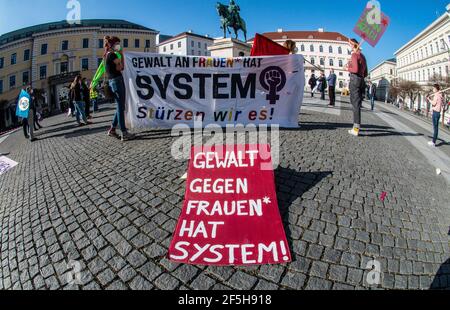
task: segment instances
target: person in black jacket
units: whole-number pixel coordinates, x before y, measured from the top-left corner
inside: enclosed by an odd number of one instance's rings
[[[32,95],[32,88],[27,86],[26,90],[30,97],[29,107],[28,118],[24,118],[22,121],[24,135],[26,139],[29,139],[32,143],[36,140],[34,136],[34,122],[35,108],[34,98]]]
[[[314,74],[314,72],[308,82],[308,83],[311,88],[311,97],[314,98],[314,89],[316,88],[317,80]]]
[[[81,77],[79,74],[75,79],[71,86],[71,100],[74,102],[76,118],[77,122],[80,127],[86,124],[90,124],[87,119],[85,113],[85,109],[83,99],[83,95],[81,81]],[[81,123],[80,119],[82,119],[84,123],[85,124]]]
[[[81,85],[82,87],[83,97],[85,105],[85,114],[87,119],[91,119],[90,110],[91,103],[90,98],[90,92],[89,88],[86,83],[86,78],[83,78],[82,81]]]
[[[321,100],[325,100],[325,92],[327,88],[327,81],[324,73],[322,70],[319,80],[319,90],[321,93]]]

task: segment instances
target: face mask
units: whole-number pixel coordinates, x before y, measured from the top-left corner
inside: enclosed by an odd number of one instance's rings
[[[121,46],[122,45],[118,44],[116,46],[115,44],[114,50],[117,51],[121,51]]]
[[[299,50],[298,50],[297,46],[294,50],[294,53],[297,54]]]

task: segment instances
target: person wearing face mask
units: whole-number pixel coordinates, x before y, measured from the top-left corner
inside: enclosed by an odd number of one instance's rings
[[[368,75],[368,71],[366,58],[361,52],[361,48],[359,43],[356,39],[352,39],[348,41],[352,49],[352,54],[349,63],[345,66],[350,73],[350,100],[353,107],[354,121],[354,125],[352,130],[349,130],[349,134],[358,137],[360,132],[361,124],[361,110],[362,104],[365,88],[365,79]]]
[[[110,129],[108,132],[108,136],[119,138],[115,128],[119,126],[122,134],[120,138],[123,141],[131,140],[135,138],[134,134],[129,133],[125,125],[125,86],[122,72],[124,69],[124,58],[123,51],[120,44],[120,39],[116,37],[110,37],[108,36],[104,38],[105,51],[104,58],[106,75],[109,80],[109,85],[114,97],[116,104],[116,112]],[[118,57],[117,53],[121,56],[122,57]]]

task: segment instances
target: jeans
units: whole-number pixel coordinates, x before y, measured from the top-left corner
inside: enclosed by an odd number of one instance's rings
[[[330,105],[334,106],[335,104],[336,99],[335,86],[329,86],[329,93]]]
[[[30,109],[29,112],[28,118],[24,118],[22,122],[23,122],[23,128],[24,136],[29,139],[32,140],[34,139],[34,113],[32,109]]]
[[[439,112],[433,111],[432,119],[434,132],[433,137],[433,142],[435,145],[438,139],[439,129],[439,124],[441,116],[441,113]]]
[[[350,78],[350,82],[349,86],[350,90],[350,100],[353,107],[354,123],[354,125],[359,126],[361,125],[361,109],[365,87],[365,83],[363,78],[355,74],[351,74]]]
[[[373,111],[375,107],[375,97],[373,96],[370,97],[371,106],[371,110]]]
[[[87,119],[85,113],[84,106],[84,102],[80,101],[76,101],[74,105],[75,105],[75,107],[76,113],[75,111],[77,123],[81,124],[80,123],[80,118],[86,123],[87,123]]]
[[[117,78],[109,80],[109,85],[114,96],[116,104],[116,112],[112,124],[112,128],[116,128],[119,124],[120,129],[123,133],[127,132],[125,124],[125,87],[123,77],[117,77]]]
[[[325,100],[325,89],[324,89],[322,90],[321,91],[321,100]]]
[[[97,99],[93,99],[91,100],[93,107],[93,111],[96,112],[98,111],[98,108]]]

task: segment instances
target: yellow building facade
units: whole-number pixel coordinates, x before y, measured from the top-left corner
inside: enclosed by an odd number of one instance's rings
[[[157,39],[158,31],[122,20],[82,20],[80,24],[70,25],[65,21],[46,24],[25,28],[0,36],[0,130],[10,127],[16,122],[15,115],[15,106],[20,90],[29,85],[39,91],[38,110],[45,114],[54,114],[65,110],[67,100],[68,86],[77,74],[81,74],[85,78],[91,80],[102,60],[104,51],[103,46],[103,37],[107,35],[120,37],[121,44],[126,51],[157,52]]]

